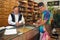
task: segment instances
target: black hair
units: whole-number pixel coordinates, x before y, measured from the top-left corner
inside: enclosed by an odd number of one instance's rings
[[[38,7],[44,6],[44,3],[42,2],[41,1],[38,5]]]
[[[13,9],[18,8],[18,6],[14,6]]]

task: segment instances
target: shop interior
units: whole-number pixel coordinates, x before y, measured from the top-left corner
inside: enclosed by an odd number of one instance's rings
[[[0,0],[0,40],[40,40],[40,33],[38,29],[38,27],[34,26],[37,24],[35,24],[39,19],[40,18],[42,17],[41,11],[39,9],[38,4],[39,2],[43,2],[45,4],[46,10],[51,11],[49,12],[53,15],[51,15],[52,18],[50,28],[51,26],[51,30],[49,31],[51,31],[49,35],[50,35],[50,39],[48,40],[60,40],[60,0]],[[9,14],[13,11],[13,7],[16,6],[18,6],[19,10],[19,11],[23,16],[25,20],[25,24],[19,27],[15,27],[14,29],[14,27],[9,25],[8,22],[8,18]],[[48,29],[49,29],[49,28],[48,27]],[[54,33],[53,34],[53,32],[54,32]]]

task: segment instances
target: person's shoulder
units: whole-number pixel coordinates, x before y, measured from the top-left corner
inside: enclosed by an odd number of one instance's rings
[[[50,14],[50,11],[46,10],[44,11],[48,14]]]
[[[43,12],[51,12],[47,10],[46,10]]]
[[[45,10],[44,13],[44,15],[50,15],[50,12],[47,10]]]

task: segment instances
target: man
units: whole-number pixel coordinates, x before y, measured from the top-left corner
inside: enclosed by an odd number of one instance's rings
[[[8,20],[9,25],[18,26],[23,25],[21,24],[25,24],[24,18],[22,14],[19,13],[18,8],[19,7],[15,6],[13,8],[13,12],[9,15]]]
[[[49,34],[48,28],[49,30],[49,26],[46,25],[50,25],[50,12],[46,10],[46,9],[43,2],[40,2],[38,5],[40,10],[42,14],[42,17],[38,20],[37,25],[38,26],[39,26],[40,38],[40,40],[42,40],[43,35],[46,30]]]

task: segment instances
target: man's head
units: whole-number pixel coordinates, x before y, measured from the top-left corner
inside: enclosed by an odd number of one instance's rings
[[[41,12],[43,12],[45,9],[43,1],[42,3],[41,1],[38,5]]]
[[[18,8],[18,6],[14,6],[13,8],[13,12],[16,14],[18,14],[19,13]]]

